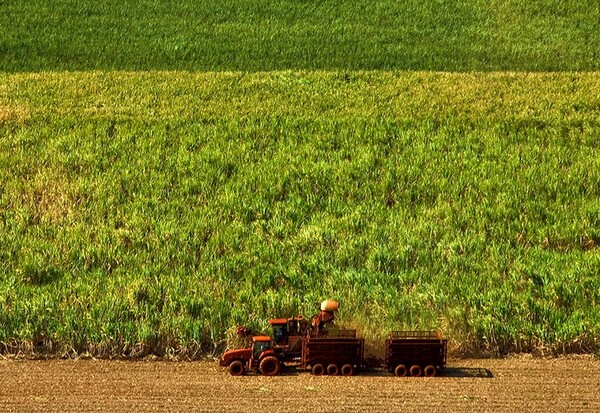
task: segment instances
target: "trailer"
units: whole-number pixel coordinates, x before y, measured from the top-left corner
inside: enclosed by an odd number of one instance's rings
[[[340,375],[351,376],[364,366],[364,339],[356,337],[356,330],[333,330],[323,334],[308,333],[303,339],[302,344],[302,350],[301,367],[305,369],[310,368],[312,374],[317,376],[325,374],[332,376]]]
[[[424,375],[430,377],[435,376],[443,372],[446,366],[447,350],[447,340],[442,337],[439,331],[395,331],[390,333],[386,341],[386,346],[385,367],[399,377],[410,375],[417,377]]]

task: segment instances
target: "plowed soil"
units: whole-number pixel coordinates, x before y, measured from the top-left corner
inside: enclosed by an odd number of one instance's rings
[[[284,376],[271,378],[253,375],[232,378],[214,362],[122,361],[71,360],[65,361],[0,361],[0,412],[169,412],[192,411],[196,412],[233,411],[298,412],[377,411],[428,412],[600,412],[600,361],[588,357],[545,359],[519,358],[497,360],[451,360],[444,376],[433,378],[396,378],[382,371],[371,371],[352,377],[314,377],[305,372],[287,371]]]

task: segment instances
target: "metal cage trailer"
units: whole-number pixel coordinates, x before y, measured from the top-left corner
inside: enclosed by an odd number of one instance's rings
[[[385,367],[399,377],[410,375],[416,377],[423,376],[433,377],[443,372],[446,366],[447,350],[447,340],[442,338],[440,332],[436,331],[395,331],[390,333],[386,341],[386,346]]]
[[[301,367],[305,369],[310,368],[313,375],[320,375],[327,374],[333,376],[340,375],[351,376],[364,365],[364,338],[357,338],[356,330],[336,330],[330,331],[325,335],[307,334],[304,338],[302,344],[302,352]]]

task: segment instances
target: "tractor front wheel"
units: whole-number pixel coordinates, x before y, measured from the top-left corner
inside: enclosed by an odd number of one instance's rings
[[[245,367],[243,363],[238,360],[236,360],[231,363],[230,363],[228,368],[229,372],[232,376],[240,376],[244,375],[245,371]]]
[[[280,360],[273,356],[266,356],[260,363],[259,369],[261,373],[265,376],[274,376],[279,374],[281,370],[281,365]]]

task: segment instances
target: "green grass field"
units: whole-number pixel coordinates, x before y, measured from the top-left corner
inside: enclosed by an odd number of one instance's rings
[[[600,123],[600,75],[596,73],[531,74],[527,73],[289,72],[260,73],[113,72],[0,74],[0,340],[4,351],[49,351],[60,354],[89,352],[106,356],[172,352],[190,355],[224,339],[227,328],[240,324],[265,329],[267,317],[314,313],[320,300],[330,297],[341,301],[340,319],[375,342],[393,328],[441,328],[450,337],[456,352],[501,354],[510,351],[597,351],[600,328]]]
[[[236,324],[265,330],[269,316],[312,315],[323,298],[341,301],[340,323],[359,329],[373,347],[392,329],[441,329],[450,339],[454,354],[496,355],[522,351],[541,353],[600,352],[600,3],[591,0],[483,1],[300,0],[144,1],[0,1],[0,353],[125,356],[178,354],[191,357],[220,346]]]
[[[319,0],[184,0],[180,1],[136,0],[77,1],[73,0],[13,0],[0,2],[0,70],[11,72],[81,70],[126,70],[253,71],[326,69],[331,70],[380,70],[384,69],[452,71],[591,71],[600,69],[600,3],[596,0],[565,1],[559,0],[451,0]]]

